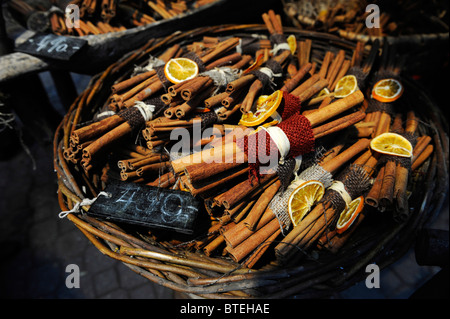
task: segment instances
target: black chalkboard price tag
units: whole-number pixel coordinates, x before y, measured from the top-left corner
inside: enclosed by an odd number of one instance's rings
[[[151,228],[157,228],[171,230],[185,234],[194,234],[194,227],[199,211],[199,202],[188,192],[166,189],[133,183],[119,182],[110,182],[104,191],[112,196],[109,197],[105,196],[99,196],[89,209],[88,214],[94,216],[115,221],[144,226]]]
[[[16,47],[17,51],[37,56],[67,61],[78,52],[87,44],[87,40],[64,36],[60,36],[52,34],[45,34],[37,33]]]

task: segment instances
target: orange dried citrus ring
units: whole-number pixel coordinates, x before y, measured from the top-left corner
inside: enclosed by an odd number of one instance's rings
[[[198,107],[194,109],[195,113],[206,113],[212,111],[208,108],[204,107]]]
[[[292,54],[294,55],[297,49],[297,41],[295,35],[291,34],[293,35],[289,35],[287,39],[287,42],[289,46],[291,53]]]
[[[324,88],[317,94],[317,98],[318,97],[330,94],[330,92],[328,88]]]
[[[288,201],[288,209],[289,215],[294,226],[297,226],[304,217],[310,210],[314,204],[321,200],[325,192],[325,188],[323,184],[319,181],[315,180],[311,180],[302,183],[292,192]]]
[[[264,53],[263,55],[262,53],[258,55],[256,59],[247,69],[243,71],[243,75],[244,74],[248,73],[256,69],[263,64],[264,60]]]
[[[191,79],[197,76],[199,72],[199,68],[196,62],[190,59],[186,58],[173,58],[166,63],[164,67],[164,73],[167,79],[171,82],[175,84]]]
[[[384,79],[377,82],[374,86],[372,90],[372,97],[376,100],[382,102],[392,102],[400,98],[403,93],[404,89],[401,83],[397,80],[390,78]]]
[[[279,89],[270,95],[263,95],[258,98],[256,102],[256,109],[254,113],[251,111],[242,115],[238,125],[250,126],[256,126],[261,124],[270,117],[275,115],[275,113],[283,98],[283,94]]]
[[[346,75],[339,80],[335,86],[334,95],[335,98],[343,98],[353,93],[358,89],[358,85],[356,77],[353,75]]]
[[[342,211],[337,222],[336,229],[337,233],[340,234],[346,231],[353,223],[361,212],[364,206],[364,200],[363,196],[361,196],[351,201],[347,208]]]
[[[383,133],[377,136],[370,141],[370,146],[373,150],[383,154],[393,155],[403,157],[411,157],[413,152],[413,148],[411,143],[404,137],[396,133],[387,132],[389,133]]]

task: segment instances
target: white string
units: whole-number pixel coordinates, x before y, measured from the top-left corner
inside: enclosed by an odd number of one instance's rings
[[[148,121],[152,119],[154,110],[155,110],[155,107],[156,106],[147,104],[141,101],[136,101],[134,105],[141,113],[145,121]]]
[[[233,81],[239,77],[239,70],[230,68],[231,67],[217,67],[213,69],[202,73],[201,72],[200,76],[207,76],[211,78],[214,82],[214,85],[218,87],[222,87]]]
[[[105,196],[109,198],[111,197],[111,194],[103,191],[99,193],[98,196],[92,199],[84,199],[80,202],[77,202],[73,208],[71,210],[67,211],[63,211],[58,214],[59,218],[65,218],[68,214],[73,213],[79,213],[82,206],[90,206],[96,201],[98,197],[103,196]]]
[[[286,42],[282,42],[284,43],[275,44],[271,52],[273,55],[277,55],[277,53],[281,50],[290,50],[290,47],[288,43]]]
[[[295,158],[295,165],[293,173],[294,175],[294,179],[297,179],[298,175],[298,172],[302,163],[302,157],[304,156],[300,155],[296,157]]]
[[[346,190],[344,184],[340,181],[336,181],[335,179],[329,188],[339,193],[343,199],[346,205],[346,209],[347,209],[352,200],[350,196]]]
[[[290,148],[290,143],[288,138],[284,132],[280,128],[275,126],[267,127],[261,126],[261,128],[265,130],[270,136],[271,138],[275,143],[279,151],[281,156],[279,162],[281,164],[285,163],[284,162],[285,157],[289,154]]]
[[[239,41],[238,45],[236,47],[236,52],[240,54],[242,54],[242,38],[240,38]]]
[[[221,107],[217,107],[212,110],[216,113],[217,117],[217,123],[221,123],[225,120],[221,118],[220,118],[219,114],[218,114],[221,109]]]
[[[280,73],[274,73],[270,68],[266,67],[262,67],[258,70],[268,76],[270,79],[272,81],[274,77],[280,77],[283,75]]]
[[[7,128],[12,129],[14,128],[8,123],[11,123],[15,121],[15,115],[12,113],[4,113],[0,112],[0,132],[1,132]],[[2,104],[0,103],[0,105],[4,105]]]
[[[148,64],[146,66],[142,67],[139,66],[135,67],[134,72],[135,73],[146,72],[151,71],[158,67],[165,65],[165,63],[163,60],[159,59],[158,58],[151,55],[150,55]]]

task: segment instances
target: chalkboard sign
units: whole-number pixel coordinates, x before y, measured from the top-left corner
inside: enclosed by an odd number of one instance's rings
[[[37,56],[67,61],[87,44],[87,40],[64,36],[59,36],[52,34],[45,34],[37,33],[16,47],[17,51],[26,53]]]
[[[193,234],[195,224],[199,210],[199,202],[188,192],[166,189],[133,183],[119,182],[110,182],[104,191],[112,195],[111,197],[103,196],[99,196],[89,209],[88,214],[94,216],[115,221],[144,226],[172,230],[180,233],[189,234]]]

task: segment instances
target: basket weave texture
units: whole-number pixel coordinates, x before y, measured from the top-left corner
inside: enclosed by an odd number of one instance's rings
[[[170,238],[154,236],[152,232],[138,227],[103,220],[87,215],[88,206],[83,206],[80,213],[69,213],[67,217],[104,255],[121,261],[133,271],[156,283],[177,291],[207,298],[286,298],[294,296],[302,298],[323,297],[344,289],[366,277],[365,267],[372,262],[384,269],[402,256],[411,246],[417,233],[438,214],[448,189],[447,171],[448,167],[448,145],[447,128],[439,109],[420,87],[405,79],[405,90],[410,92],[412,107],[421,119],[418,130],[422,134],[431,136],[435,152],[414,175],[409,186],[411,193],[409,203],[410,214],[406,221],[398,223],[388,218],[373,218],[373,221],[362,224],[352,235],[351,239],[336,253],[319,250],[310,251],[296,264],[281,266],[268,257],[257,267],[250,270],[229,258],[218,255],[207,256],[201,250],[187,249],[185,245],[175,245]],[[105,185],[95,176],[85,173],[79,164],[74,164],[65,159],[63,151],[69,147],[70,134],[73,130],[91,122],[94,116],[104,105],[110,93],[111,85],[122,79],[137,65],[147,60],[149,54],[156,55],[175,43],[187,44],[206,36],[221,36],[258,33],[266,35],[267,29],[262,25],[225,25],[175,33],[171,36],[152,40],[149,45],[131,52],[94,77],[88,87],[75,101],[59,126],[54,139],[54,166],[58,180],[58,199],[62,211],[69,211],[84,199],[91,198],[104,189]],[[311,60],[320,64],[327,50],[344,50],[350,57],[355,47],[354,43],[331,35],[285,27],[285,34],[295,34],[297,40],[312,39]]]

